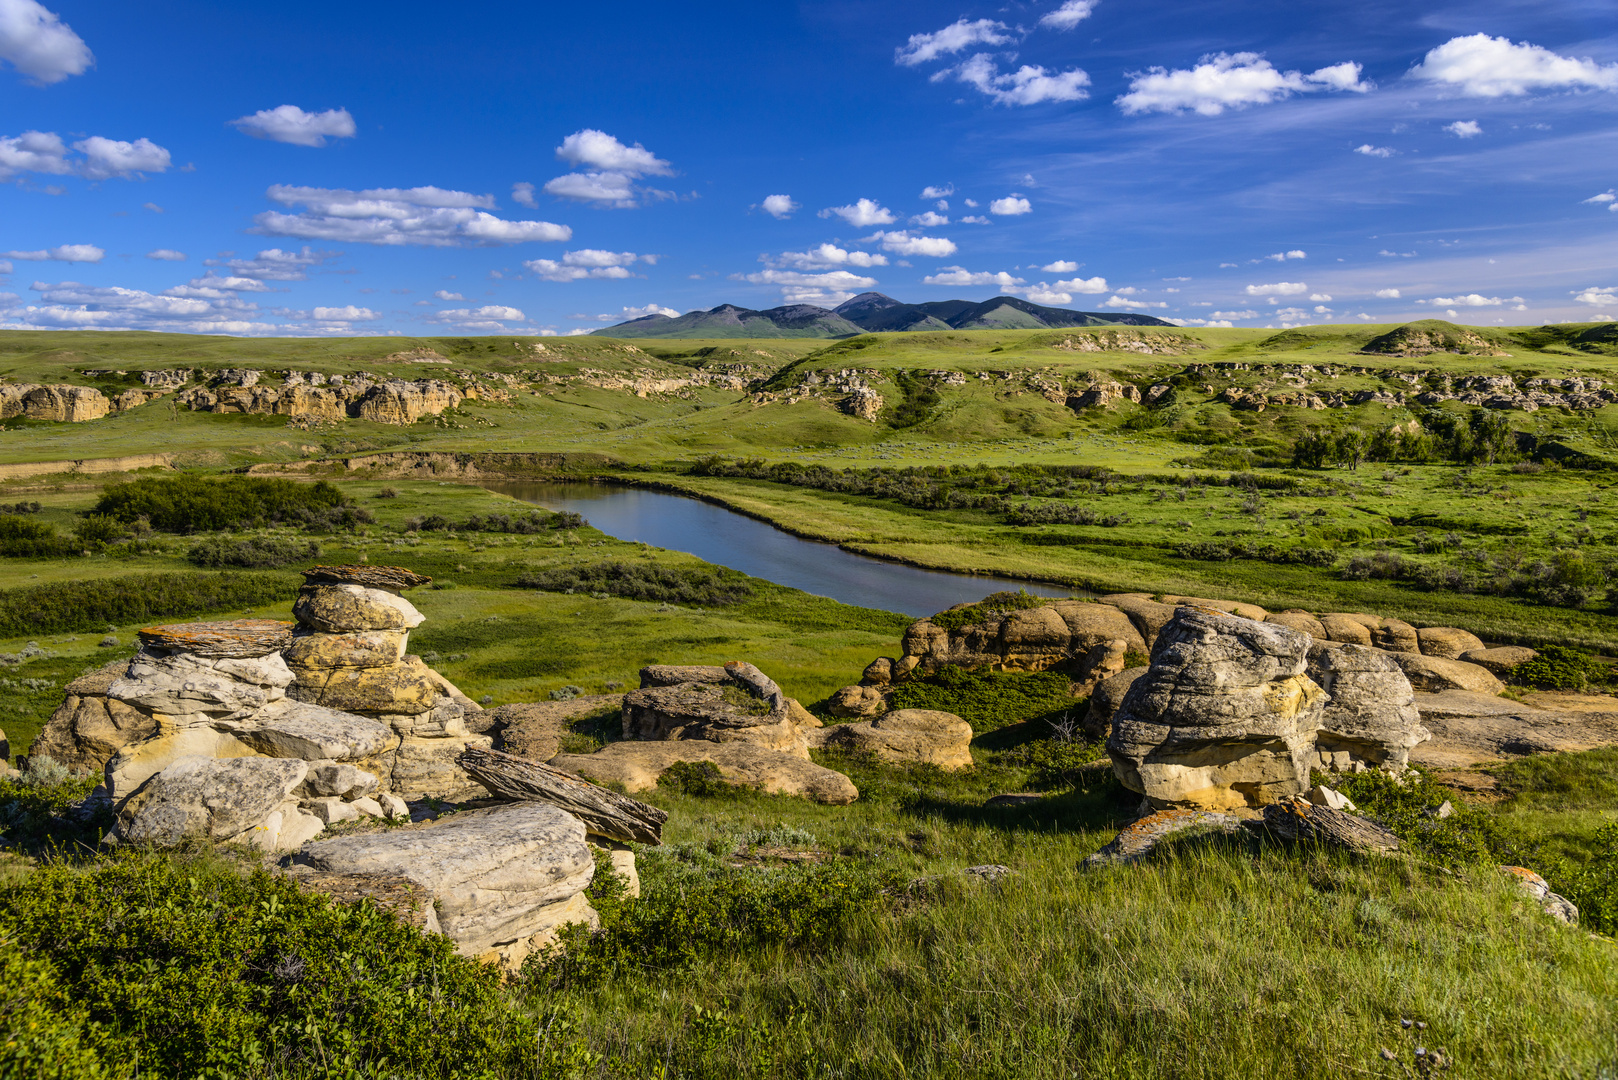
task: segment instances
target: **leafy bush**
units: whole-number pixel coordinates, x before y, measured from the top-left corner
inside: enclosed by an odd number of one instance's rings
[[[1355,802],[1361,813],[1382,823],[1405,843],[1440,861],[1514,863],[1521,857],[1515,844],[1501,828],[1497,817],[1465,802],[1452,802],[1452,814],[1444,819],[1436,816],[1437,809],[1453,795],[1425,774],[1413,771],[1398,781],[1378,769],[1361,773],[1338,776],[1315,773],[1313,782],[1336,788]]]
[[[133,574],[122,577],[58,582],[0,591],[0,637],[102,630],[109,624],[125,624],[200,613],[243,608],[294,599],[298,583],[282,576],[229,573],[170,572]]]
[[[210,568],[239,567],[254,569],[271,569],[320,558],[320,546],[312,541],[302,542],[290,539],[270,537],[233,540],[223,537],[213,537],[193,546],[187,554],[188,560],[196,565]]]
[[[98,784],[100,776],[72,777],[66,768],[44,756],[28,760],[28,767],[17,777],[0,779],[0,832],[8,844],[24,850],[37,852],[52,846],[67,845],[77,842],[93,847],[112,824],[109,814],[98,811],[87,813],[70,813]]]
[[[1509,676],[1513,682],[1545,689],[1566,690],[1583,690],[1593,682],[1602,681],[1607,674],[1606,667],[1588,654],[1576,649],[1560,646],[1548,645],[1542,647],[1535,658],[1517,665],[1511,669]]]
[[[282,522],[327,525],[342,519],[331,512],[348,509],[350,516],[361,515],[370,520],[369,514],[351,509],[351,501],[336,487],[325,480],[310,484],[285,479],[236,475],[214,478],[183,474],[176,477],[146,477],[107,486],[93,511],[129,524],[144,516],[156,530],[174,533],[187,533],[238,529]]]
[[[564,567],[520,576],[516,584],[520,587],[567,593],[602,593],[631,599],[703,606],[723,606],[741,603],[752,596],[754,590],[744,574],[724,568],[701,566],[680,568],[609,561],[578,567]]]
[[[73,527],[74,540],[80,548],[90,550],[99,550],[109,544],[126,537],[130,530],[124,523],[106,515],[90,514],[80,519]]]
[[[44,507],[37,501],[20,501],[13,504],[0,504],[0,514],[15,515],[39,513]]]
[[[560,988],[597,986],[618,974],[641,978],[647,970],[681,969],[708,958],[737,958],[759,950],[792,949],[811,953],[844,942],[865,914],[884,905],[886,892],[901,884],[893,872],[845,864],[733,870],[721,863],[717,853],[702,849],[683,851],[664,848],[641,851],[639,869],[645,888],[641,899],[626,903],[595,932],[580,923],[563,930],[560,949],[530,958],[523,967],[525,980]]]
[[[108,1039],[105,1030],[89,1021],[83,1009],[66,990],[52,963],[20,947],[11,936],[0,933],[0,1077],[4,1080],[98,1080],[112,1075],[102,1060]]]
[[[996,673],[985,670],[970,670],[953,666],[944,668],[936,675],[910,679],[894,687],[889,701],[892,709],[916,708],[945,711],[961,716],[978,733],[1073,708],[1076,704],[1070,690],[1070,680],[1066,675],[1054,672],[1027,673]]]
[[[710,761],[676,761],[659,778],[657,788],[699,797],[733,798],[745,792],[745,786],[734,785],[726,781],[717,765]]]
[[[930,620],[942,629],[953,630],[983,622],[994,616],[1011,611],[1035,608],[1047,603],[1045,599],[1028,594],[1025,589],[1017,592],[1002,591],[991,594],[973,605],[949,610],[933,615]]]
[[[86,1020],[105,1025],[117,1035],[101,1052],[112,1073],[158,1076],[215,1076],[475,1078],[558,1073],[534,1060],[540,1023],[509,1005],[498,971],[457,955],[450,939],[410,928],[369,904],[340,905],[263,871],[244,877],[229,866],[136,853],[113,856],[86,870],[50,862],[0,894],[0,920],[23,951],[54,968],[60,995],[41,998],[59,1030]]]
[[[0,515],[0,556],[24,558],[50,558],[65,555],[71,550],[64,539],[50,523],[31,520],[12,514]]]
[[[1247,559],[1282,565],[1301,565],[1324,568],[1332,566],[1337,560],[1336,550],[1329,548],[1301,546],[1287,548],[1268,545],[1237,543],[1230,544],[1214,541],[1194,541],[1178,545],[1175,550],[1176,557],[1200,561],[1229,561],[1235,559]]]
[[[457,531],[488,532],[529,535],[556,529],[569,529],[582,527],[588,524],[581,514],[569,511],[553,512],[535,510],[526,514],[508,515],[501,514],[473,515],[459,525],[441,515],[411,518],[405,524],[406,531]]]
[[[940,399],[939,395],[924,372],[915,372],[896,370],[891,375],[903,395],[903,400],[888,418],[889,427],[896,429],[903,429],[915,426],[925,421]]]

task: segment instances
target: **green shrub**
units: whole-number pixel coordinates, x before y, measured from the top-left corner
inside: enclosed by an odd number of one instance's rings
[[[52,558],[67,554],[71,549],[52,524],[45,522],[35,521],[13,514],[0,515],[0,556],[23,558]]]
[[[1335,788],[1352,799],[1361,813],[1382,823],[1406,844],[1442,862],[1516,863],[1522,856],[1516,843],[1503,831],[1498,818],[1470,803],[1451,801],[1452,815],[1438,819],[1436,812],[1453,794],[1423,773],[1412,771],[1398,781],[1378,769],[1362,773],[1336,776],[1315,772],[1313,782]]]
[[[320,558],[321,552],[319,545],[311,541],[305,542],[290,539],[270,537],[234,540],[222,537],[212,537],[190,548],[187,559],[194,564],[208,568],[239,567],[254,569],[271,569]]]
[[[85,1018],[114,1033],[105,1058],[118,1075],[184,1076],[484,1078],[558,1074],[534,1061],[540,1023],[510,1005],[497,970],[456,955],[450,939],[412,929],[369,904],[342,905],[260,870],[250,876],[201,860],[126,852],[82,869],[50,862],[0,894],[0,918],[22,949],[51,964],[72,1011],[47,1002],[59,1028]],[[550,1046],[565,1041],[552,1029]]]
[[[610,561],[577,567],[564,567],[520,576],[516,584],[520,587],[567,593],[601,593],[638,600],[705,606],[723,606],[741,603],[753,595],[753,588],[744,574],[721,567],[698,566],[681,568]]]
[[[1004,591],[993,593],[973,605],[949,610],[933,615],[930,621],[942,629],[951,630],[977,624],[1010,611],[1035,608],[1047,603],[1046,599],[1028,594],[1025,588],[1016,592]]]
[[[525,514],[508,515],[502,514],[472,515],[459,525],[443,515],[431,515],[409,519],[405,525],[406,531],[467,531],[530,535],[556,529],[580,528],[588,524],[581,514],[569,511],[553,512],[536,510]]]
[[[100,1026],[89,1022],[82,1008],[65,989],[52,964],[18,945],[9,934],[0,934],[0,1080],[95,1080],[112,1075],[101,1059],[107,1036]]]
[[[125,624],[193,614],[242,608],[294,599],[299,585],[286,576],[231,573],[170,572],[133,574],[121,577],[59,582],[0,591],[0,637],[102,630],[109,624]]]
[[[80,817],[67,816],[64,812],[90,794],[100,781],[100,776],[74,777],[64,768],[47,757],[31,758],[19,777],[0,779],[0,832],[7,844],[23,850],[37,852],[50,847],[82,843],[92,848],[112,825],[110,815],[102,813]]]
[[[889,706],[894,709],[914,708],[940,710],[961,716],[979,734],[1011,724],[1074,709],[1077,704],[1071,693],[1069,676],[1056,672],[1024,673],[998,673],[950,666],[931,676],[910,679],[893,688]]]
[[[1559,864],[1545,875],[1552,887],[1579,908],[1581,927],[1611,936],[1618,935],[1618,822],[1611,822],[1598,829],[1595,840],[1596,849],[1590,859],[1578,865]]]
[[[176,477],[144,477],[107,486],[92,512],[109,516],[127,524],[146,517],[152,528],[171,533],[186,533],[231,530],[282,522],[331,526],[334,511],[347,511],[350,518],[369,520],[370,514],[353,508],[350,501],[337,487],[325,481],[309,484],[285,479],[236,475],[213,478],[184,474]]]
[[[746,790],[745,786],[732,784],[726,781],[717,765],[710,761],[676,761],[659,778],[657,788],[699,797],[734,798]]]
[[[123,523],[107,515],[91,514],[80,519],[73,527],[74,540],[81,549],[98,550],[115,541],[122,539],[128,535],[130,529]]]
[[[903,429],[915,426],[925,421],[941,399],[925,372],[915,372],[895,370],[891,376],[903,395],[903,399],[886,420],[891,428]]]
[[[1511,681],[1544,689],[1569,690],[1584,690],[1593,682],[1602,681],[1607,673],[1605,667],[1588,654],[1576,649],[1546,644],[1539,651],[1536,657],[1513,667],[1508,675]]]
[[[625,903],[594,932],[579,923],[564,929],[558,949],[528,959],[522,975],[531,984],[561,988],[596,986],[618,975],[640,979],[649,971],[681,969],[708,958],[737,958],[761,952],[767,957],[782,948],[811,954],[846,941],[864,916],[887,905],[887,896],[902,883],[893,872],[845,863],[737,870],[724,865],[718,852],[657,849],[640,851],[641,899]]]

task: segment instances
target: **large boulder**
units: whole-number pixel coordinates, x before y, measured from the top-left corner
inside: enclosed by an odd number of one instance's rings
[[[1451,690],[1462,690],[1476,693],[1497,694],[1504,690],[1504,685],[1487,669],[1477,664],[1422,655],[1418,653],[1388,653],[1402,669],[1414,688],[1429,693]]]
[[[856,788],[846,775],[791,755],[740,742],[720,743],[693,740],[673,742],[615,741],[596,753],[584,755],[562,754],[552,758],[549,765],[575,773],[600,784],[621,784],[628,793],[656,788],[660,776],[677,762],[713,762],[724,781],[738,786],[755,787],[767,793],[801,796],[823,803],[838,805],[850,804],[859,796]]]
[[[623,735],[627,739],[660,741],[701,740],[718,743],[742,742],[807,758],[807,743],[780,688],[752,664],[732,663],[722,667],[723,679],[710,670],[701,680],[651,686],[658,673],[643,674],[643,687],[624,696],[622,708]]]
[[[1215,809],[1262,805],[1305,790],[1325,694],[1305,673],[1310,637],[1291,628],[1187,606],[1160,632],[1148,671],[1134,682],[1120,704],[1106,746],[1120,781],[1158,809],[1174,806]]]
[[[1371,647],[1373,643],[1372,634],[1372,627],[1361,618],[1347,613],[1330,613],[1322,616],[1319,621],[1328,641]]]
[[[66,687],[63,703],[56,709],[27,751],[30,757],[46,756],[76,772],[100,772],[114,755],[128,746],[144,741],[157,732],[157,719],[152,715],[107,695],[111,686],[125,675],[129,665],[127,660],[118,660],[76,679]]]
[[[1482,667],[1497,676],[1508,674],[1517,665],[1536,658],[1539,654],[1531,648],[1519,646],[1500,646],[1492,648],[1480,648],[1467,651],[1459,656],[1460,661]]]
[[[359,401],[358,414],[361,419],[392,425],[409,425],[425,415],[437,415],[445,410],[457,407],[463,399],[463,394],[458,388],[444,381],[427,379],[412,381],[389,379],[370,388]]]
[[[186,652],[168,652],[144,648],[129,664],[126,674],[110,685],[107,696],[155,717],[163,730],[221,719],[244,717],[283,697],[294,676],[277,653],[253,658],[214,658]]]
[[[621,707],[622,695],[586,695],[571,700],[508,704],[477,714],[475,722],[468,722],[468,728],[478,734],[492,736],[494,749],[531,761],[546,762],[559,753],[573,723],[580,718],[605,709]]]
[[[1424,655],[1445,659],[1461,659],[1466,652],[1484,649],[1484,643],[1474,635],[1464,630],[1447,627],[1427,627],[1416,630],[1420,649]]]
[[[297,667],[292,669],[298,680],[289,693],[297,700],[344,711],[368,715],[401,715],[414,716],[429,712],[444,695],[432,672],[420,658],[412,655],[399,663],[383,666],[353,667]]]
[[[1148,667],[1142,666],[1127,669],[1102,681],[1091,694],[1084,724],[1085,734],[1094,739],[1105,739],[1110,732],[1113,718],[1119,706],[1130,689],[1139,678],[1147,672]]]
[[[969,768],[974,764],[969,748],[973,733],[969,724],[953,713],[922,709],[901,709],[889,712],[873,721],[828,726],[814,732],[812,745],[868,752],[881,760],[896,764],[930,764],[948,772]]]
[[[1255,621],[1264,621],[1269,613],[1263,607],[1238,601],[1169,595],[1164,595],[1164,603],[1176,606],[1188,606],[1212,609]]]
[[[535,802],[521,802],[453,815],[428,826],[357,834],[315,842],[304,849],[297,862],[330,873],[399,875],[421,886],[430,895],[433,925],[428,926],[452,938],[460,954],[516,968],[525,956],[553,941],[560,927],[573,921],[595,925],[597,917],[583,894],[594,875],[594,862],[581,821],[557,807]]]
[[[203,756],[188,756],[177,759],[152,776],[119,807],[115,835],[122,841],[172,846],[191,838],[231,841],[259,826],[270,814],[292,800],[293,793],[304,781],[309,768],[305,762],[257,757],[219,759]]]
[[[303,632],[294,637],[282,653],[284,661],[294,669],[370,668],[385,667],[401,662],[406,654],[409,632],[402,630],[374,630],[346,633]]]
[[[281,701],[266,707],[244,721],[221,721],[214,727],[232,735],[265,756],[285,759],[349,761],[369,759],[391,748],[398,740],[388,726],[366,717],[296,701]]]
[[[866,718],[880,715],[887,710],[887,697],[879,687],[866,685],[851,685],[835,692],[828,700],[827,709],[832,715],[847,718]]]
[[[1322,622],[1307,612],[1297,609],[1290,609],[1277,613],[1268,613],[1264,621],[1276,623],[1304,633],[1317,640],[1330,640]]]
[[[1176,609],[1174,605],[1154,601],[1147,594],[1109,594],[1098,598],[1101,603],[1117,608],[1123,612],[1141,636],[1147,649],[1151,647],[1162,627],[1172,620]]]
[[[959,605],[950,611],[972,609],[976,620],[946,628],[929,619],[919,620],[906,630],[903,641],[906,658],[915,657],[921,670],[930,675],[947,666],[988,667],[998,671],[1041,671],[1077,660],[1078,675],[1087,674],[1083,661],[1098,647],[1112,641],[1123,641],[1125,651],[1146,651],[1146,642],[1124,611],[1112,605],[1078,600],[1061,600],[1035,607],[1001,610],[981,605]]]
[[[1348,771],[1354,767],[1379,769],[1398,774],[1405,770],[1411,748],[1431,737],[1421,723],[1410,682],[1390,654],[1356,645],[1325,647],[1317,645],[1310,649],[1309,675],[1329,697],[1321,716],[1315,743],[1320,767],[1334,771]]]
[[[408,630],[420,624],[424,618],[408,601],[392,591],[345,583],[308,585],[301,588],[292,612],[300,623],[312,629],[335,634],[382,630]]]
[[[1389,652],[1420,653],[1418,630],[1410,624],[1394,618],[1380,620],[1379,625],[1372,629],[1372,640],[1375,647]]]

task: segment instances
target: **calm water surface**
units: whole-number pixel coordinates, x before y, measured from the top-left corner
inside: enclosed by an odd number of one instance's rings
[[[491,490],[556,511],[566,510],[583,514],[593,526],[617,538],[685,552],[747,574],[850,604],[899,612],[916,617],[930,615],[961,602],[975,601],[994,591],[1024,588],[1036,595],[1058,597],[1085,595],[1076,590],[994,577],[930,571],[847,552],[832,544],[805,540],[728,509],[686,496],[616,485],[500,482],[484,484]]]

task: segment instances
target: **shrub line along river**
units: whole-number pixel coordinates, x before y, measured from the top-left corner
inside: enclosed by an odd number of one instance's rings
[[[931,615],[958,603],[975,601],[994,591],[1024,589],[1037,596],[1061,597],[1086,595],[1076,590],[1006,578],[935,571],[848,552],[831,543],[802,539],[744,514],[692,497],[619,484],[512,482],[484,482],[487,489],[552,510],[579,512],[596,528],[617,538],[690,553],[699,558],[777,583],[853,605],[889,610],[916,617]]]

